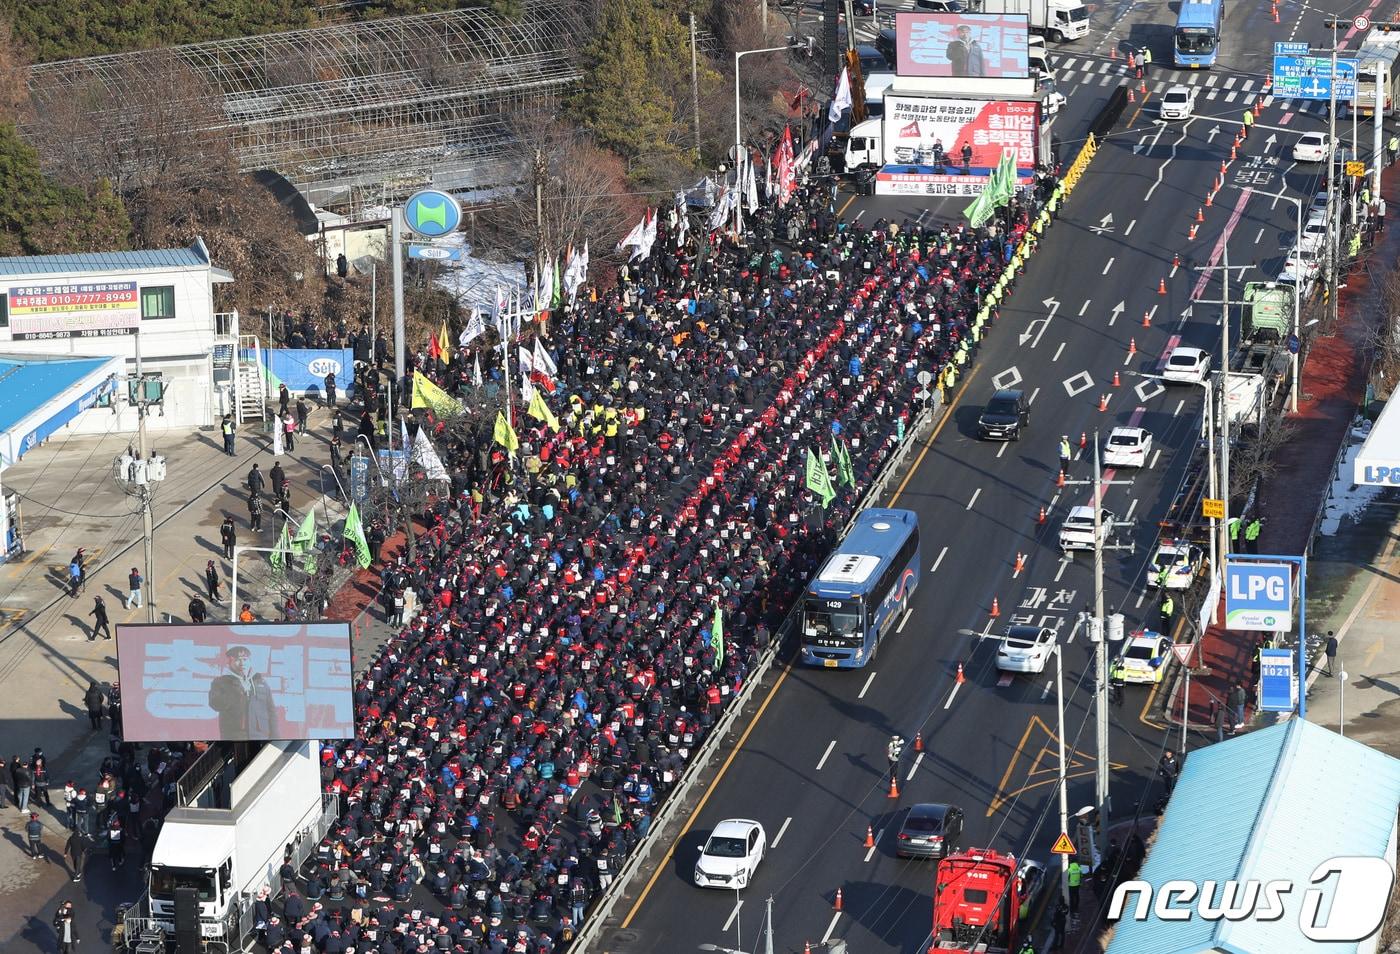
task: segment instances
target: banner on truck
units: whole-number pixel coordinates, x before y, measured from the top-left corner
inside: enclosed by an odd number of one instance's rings
[[[279,624],[133,624],[116,626],[124,739],[139,742],[342,739],[354,736],[350,635],[348,623]]]
[[[963,191],[955,194],[974,194],[996,166],[1005,148],[1015,149],[1018,175],[1025,178],[1034,172],[1036,156],[1038,105],[1035,101],[987,101],[886,94],[882,129],[885,165],[908,165],[922,167],[908,172],[946,176],[969,181],[975,178],[980,180],[971,192]],[[963,146],[971,144],[970,163],[963,167]]]
[[[950,77],[1025,78],[1029,76],[1028,36],[1030,23],[1025,15],[981,14],[933,14],[901,12],[896,15],[896,51],[899,75],[925,77]]]

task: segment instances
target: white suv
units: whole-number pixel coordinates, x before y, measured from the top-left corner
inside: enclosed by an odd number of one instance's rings
[[[1065,519],[1060,532],[1060,545],[1064,551],[1091,550],[1095,549],[1094,524],[1094,507],[1082,505],[1073,507]],[[1102,509],[1100,519],[1099,546],[1106,542],[1115,518],[1111,512]]]

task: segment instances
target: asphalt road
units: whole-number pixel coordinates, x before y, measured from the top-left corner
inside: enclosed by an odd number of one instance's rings
[[[1000,680],[994,666],[995,637],[1012,620],[1058,627],[1064,651],[1070,811],[1094,801],[1093,649],[1075,618],[1094,598],[1091,557],[1063,560],[1056,541],[1067,507],[1090,501],[1090,486],[1055,487],[1057,440],[1137,422],[1156,436],[1152,467],[1110,474],[1104,505],[1124,520],[1105,559],[1104,605],[1126,615],[1129,630],[1158,623],[1156,597],[1146,593],[1144,568],[1156,547],[1158,524],[1199,438],[1200,388],[1161,385],[1132,372],[1155,373],[1169,348],[1182,343],[1220,352],[1220,306],[1191,303],[1221,297],[1220,273],[1196,270],[1222,263],[1257,266],[1231,282],[1275,276],[1294,231],[1294,206],[1264,193],[1311,197],[1320,169],[1292,163],[1291,145],[1300,132],[1324,128],[1321,116],[1269,100],[1238,160],[1230,161],[1231,142],[1248,98],[1237,94],[1246,77],[1225,68],[1203,89],[1197,119],[1165,125],[1155,120],[1155,95],[1129,108],[1031,263],[969,375],[964,375],[952,412],[929,440],[908,480],[882,503],[915,509],[921,521],[924,570],[911,615],[866,669],[842,672],[790,668],[778,679],[746,735],[655,876],[620,913],[620,927],[604,934],[602,949],[615,953],[688,951],[703,943],[754,950],[766,897],[774,898],[774,948],[792,952],[829,937],[845,938],[856,952],[923,950],[931,916],[929,862],[896,860],[892,845],[902,809],[919,800],[955,802],[967,811],[965,844],[1046,859],[1059,830],[1056,794],[1056,711],[1053,673]],[[1111,711],[1111,796],[1117,817],[1156,794],[1154,768],[1169,730],[1151,723],[1152,689],[1129,686],[1124,705]],[[689,880],[697,853],[714,822],[727,817],[755,818],[765,825],[771,847],[751,886],[740,894],[696,889]],[[1125,3],[1096,10],[1092,36],[1058,53],[1083,62],[1121,40],[1153,43],[1157,64],[1168,61],[1172,14],[1165,3]],[[1228,4],[1225,65],[1256,70],[1276,39],[1324,39],[1320,21],[1273,23],[1268,4]],[[982,444],[973,434],[979,408],[995,387],[1014,383],[1032,397],[1032,425],[1020,443]],[[1071,101],[1058,122],[1067,162],[1110,89],[1085,70],[1082,85],[1062,74]],[[953,211],[909,199],[854,198],[843,213],[850,218],[949,218]],[[921,757],[906,747],[898,801],[887,797],[885,742],[894,732],[912,740],[920,731],[927,747]],[[1225,161],[1225,183],[1192,241],[1186,235]],[[1158,65],[1149,80],[1157,90],[1180,77]],[[1092,465],[1082,454],[1070,476],[1087,479]],[[878,835],[875,849],[862,846],[868,824]],[[831,910],[837,887],[844,892],[844,912]],[[1018,552],[1027,555],[1024,570],[1013,572]],[[955,683],[960,662],[968,681]]]

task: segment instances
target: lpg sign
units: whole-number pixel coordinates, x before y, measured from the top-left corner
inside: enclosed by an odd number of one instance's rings
[[[1292,565],[1284,563],[1237,562],[1230,558],[1225,567],[1226,607],[1226,628],[1232,630],[1249,630],[1279,632],[1290,632],[1293,627],[1293,608]]]
[[[1365,463],[1359,456],[1354,465],[1354,482],[1361,485],[1400,486],[1400,466],[1390,466]]]

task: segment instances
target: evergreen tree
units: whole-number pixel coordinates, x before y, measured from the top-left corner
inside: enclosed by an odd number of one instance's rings
[[[123,203],[105,180],[95,184],[90,193],[58,184],[44,175],[40,168],[37,152],[20,139],[14,124],[0,124],[0,255],[25,255],[126,249],[129,245],[131,225]]]

